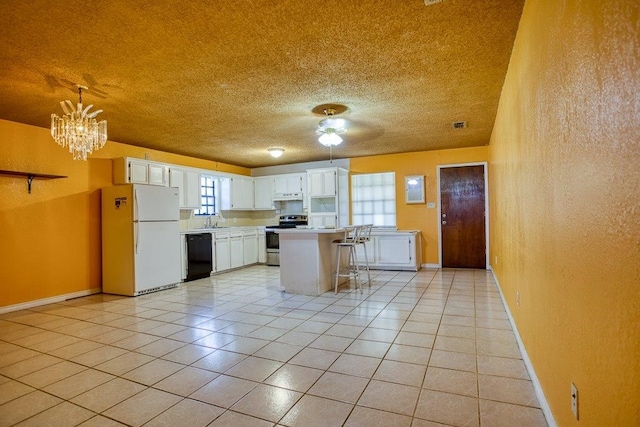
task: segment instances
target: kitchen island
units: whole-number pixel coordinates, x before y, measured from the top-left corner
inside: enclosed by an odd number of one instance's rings
[[[344,238],[344,229],[305,229],[295,228],[293,229],[278,229],[280,250],[280,281],[286,292],[290,293],[315,296],[320,295],[332,289],[335,271],[336,245],[332,241]],[[346,256],[341,259],[341,264],[345,265],[349,258]],[[347,278],[341,278],[340,284],[346,282]],[[347,251],[342,252],[348,256]]]

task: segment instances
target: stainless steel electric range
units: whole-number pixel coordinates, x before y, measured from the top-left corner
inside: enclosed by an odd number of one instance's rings
[[[307,215],[281,215],[279,218],[279,224],[276,226],[268,226],[265,228],[266,240],[266,247],[267,255],[266,264],[272,266],[279,266],[280,262],[279,235],[274,231],[277,229],[290,228],[294,228],[299,225],[308,225]]]

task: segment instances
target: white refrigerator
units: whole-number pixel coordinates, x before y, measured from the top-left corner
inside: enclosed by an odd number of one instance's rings
[[[179,229],[179,190],[175,188],[136,184],[127,184],[104,188],[102,192],[102,292],[113,294],[135,296],[172,287],[179,283],[181,278],[180,240]]]

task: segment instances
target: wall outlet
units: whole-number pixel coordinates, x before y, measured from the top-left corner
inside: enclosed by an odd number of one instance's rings
[[[516,302],[517,306],[520,306],[520,293],[518,290],[516,293]]]
[[[150,158],[150,155],[147,151],[144,155],[144,159],[147,160],[151,159]]]
[[[574,383],[571,383],[571,409],[577,421],[579,419],[578,404],[578,392],[577,388]]]
[[[494,257],[494,265],[496,265],[497,267],[498,261],[498,257],[496,254]]]

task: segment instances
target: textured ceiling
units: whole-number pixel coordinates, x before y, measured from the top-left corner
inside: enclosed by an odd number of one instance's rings
[[[489,140],[524,0],[446,0],[426,7],[423,0],[304,1],[300,0],[192,1],[99,1],[1,0],[0,5],[0,118],[42,127],[50,127],[50,113],[63,114],[59,102],[66,99],[77,102],[77,83],[90,87],[83,94],[83,103],[105,111],[97,117],[108,121],[109,140],[248,167],[326,160],[330,152],[317,142],[316,125],[323,116],[319,104],[339,104],[347,107],[341,115],[350,123],[342,144],[333,150],[334,158],[486,145]],[[266,151],[271,147],[285,148],[283,157],[273,160]],[[453,121],[467,121],[468,128],[452,130]]]

